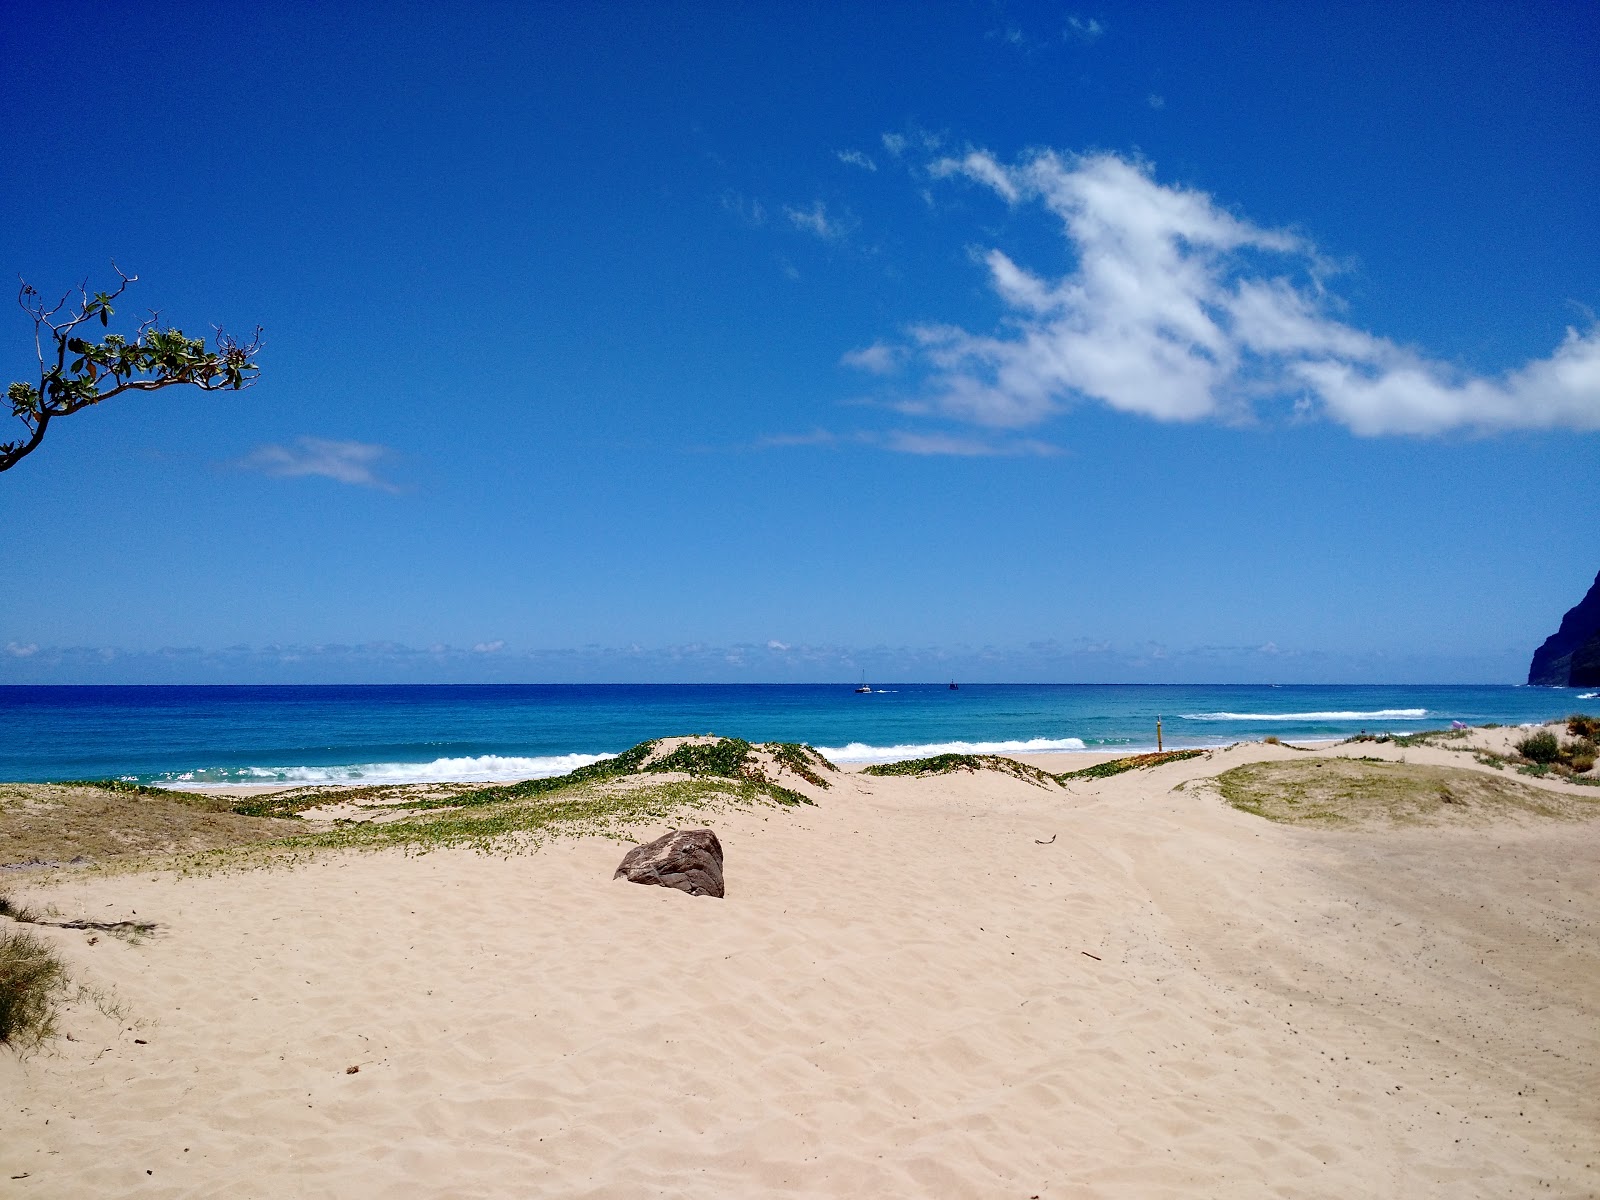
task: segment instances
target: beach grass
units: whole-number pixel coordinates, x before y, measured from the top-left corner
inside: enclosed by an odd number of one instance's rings
[[[1041,769],[1004,756],[995,755],[948,753],[929,757],[876,764],[863,768],[862,774],[881,777],[906,776],[916,777],[960,772],[994,771],[1041,786],[1055,785],[1057,777]]]
[[[26,930],[0,929],[0,1043],[23,1052],[36,1048],[55,1033],[58,1007],[67,992],[67,974],[64,966],[48,942]]]
[[[1223,799],[1238,810],[1281,823],[1331,826],[1410,825],[1475,822],[1498,818],[1530,816],[1561,819],[1581,819],[1600,815],[1600,801],[1536,787],[1519,781],[1462,768],[1400,763],[1374,759],[1322,758],[1306,761],[1257,762],[1236,767],[1214,778]]]
[[[258,819],[232,811],[235,801],[226,796],[176,792],[106,781],[50,784],[0,784],[0,866],[55,865],[212,849],[284,837],[299,830],[299,823]]]
[[[766,804],[791,807],[813,803],[792,781],[827,788],[826,774],[837,770],[812,747],[801,744],[760,744],[710,737],[654,739],[561,776],[501,785],[450,784],[314,785],[243,798],[175,792],[112,781],[0,785],[0,845],[5,846],[2,865],[116,864],[131,868],[176,855],[189,865],[269,860],[307,850],[401,847],[415,852],[458,845],[499,852],[531,847],[552,836],[624,836],[637,826],[682,818],[689,813]]]
[[[1054,777],[1063,782],[1072,779],[1098,779],[1110,777],[1130,771],[1147,769],[1202,756],[1207,751],[1191,749],[1149,753],[1122,757],[1081,769],[1060,774]]]

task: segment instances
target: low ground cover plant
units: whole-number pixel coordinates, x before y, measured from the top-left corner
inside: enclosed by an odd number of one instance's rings
[[[900,776],[923,776],[959,772],[996,771],[1034,784],[1053,785],[1057,778],[1040,769],[1007,757],[997,755],[948,753],[925,758],[875,764],[863,769],[862,774],[881,777]]]
[[[1146,753],[1115,759],[1089,767],[1059,774],[1056,778],[1063,781],[1076,778],[1087,779],[1106,778],[1137,769],[1147,769],[1200,756],[1207,752],[1200,750],[1177,750],[1169,752]]]
[[[1277,822],[1332,827],[1367,825],[1423,825],[1482,821],[1506,816],[1583,819],[1600,816],[1600,802],[1509,778],[1462,768],[1401,763],[1376,759],[1322,759],[1244,764],[1216,777],[1215,784],[1225,801],[1236,809]]]

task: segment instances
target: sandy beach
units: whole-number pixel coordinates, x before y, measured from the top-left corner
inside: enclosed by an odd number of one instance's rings
[[[0,1052],[0,1180],[16,1196],[1129,1197],[1589,1196],[1600,1186],[1600,821],[1463,813],[1429,825],[1327,829],[1275,823],[1228,806],[1204,780],[1245,762],[1355,755],[1472,767],[1462,753],[1381,745],[1298,750],[1252,743],[1149,770],[1048,788],[990,771],[908,779],[842,772],[811,807],[734,810],[710,818],[727,852],[725,900],[611,880],[626,844],[600,838],[554,840],[532,854],[329,852],[296,864],[206,873],[16,873],[13,895],[66,917],[155,922],[142,939],[42,926],[88,994],[68,1006],[62,1038],[27,1058]],[[1555,783],[1550,791],[1600,809],[1600,790]]]

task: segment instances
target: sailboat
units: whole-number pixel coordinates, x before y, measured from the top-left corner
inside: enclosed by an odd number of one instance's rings
[[[952,680],[948,686],[948,690],[960,690],[959,686],[956,682]]]
[[[865,683],[865,675],[863,670],[860,684],[855,690],[855,694],[871,694],[872,688]]]

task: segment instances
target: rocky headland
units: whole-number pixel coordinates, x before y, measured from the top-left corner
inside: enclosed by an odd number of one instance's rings
[[[1581,601],[1566,613],[1558,629],[1534,652],[1527,681],[1530,685],[1583,687],[1600,686],[1600,573]]]

